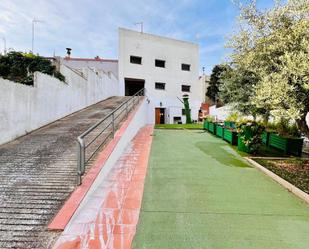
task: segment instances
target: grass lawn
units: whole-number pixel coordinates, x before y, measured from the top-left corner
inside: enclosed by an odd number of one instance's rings
[[[309,194],[309,160],[307,159],[300,159],[295,158],[291,159],[279,160],[259,159],[253,159],[260,164],[273,172],[289,182],[305,192]]]
[[[201,123],[195,123],[193,124],[159,124],[155,125],[155,129],[203,129],[203,124]]]
[[[309,206],[274,181],[263,173],[252,167],[224,141],[200,130],[170,130],[158,129],[154,132],[142,203],[136,235],[133,242],[132,248],[137,249],[261,249],[308,249],[309,241]]]

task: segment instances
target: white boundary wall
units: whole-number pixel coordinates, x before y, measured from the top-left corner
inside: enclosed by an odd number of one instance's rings
[[[95,72],[90,69],[84,69],[81,74],[70,69],[69,67],[62,65],[60,70],[66,78],[66,83],[48,75],[36,72],[34,76],[34,86],[28,86],[6,80],[0,77],[0,144],[7,142],[65,116],[110,97],[118,95],[119,85],[117,78],[111,73]]]
[[[215,105],[214,105],[210,107],[209,111],[209,115],[216,117],[217,120],[225,120],[230,114],[230,113],[234,112],[233,107],[228,105],[218,108],[217,109]],[[307,113],[306,120],[308,126],[309,128],[309,113]]]
[[[216,108],[216,106],[214,105],[212,106],[210,106],[209,111],[209,115],[213,116],[217,119],[215,120],[224,120],[229,116],[232,111],[233,113],[232,107],[227,105],[228,106],[219,107],[221,108]]]

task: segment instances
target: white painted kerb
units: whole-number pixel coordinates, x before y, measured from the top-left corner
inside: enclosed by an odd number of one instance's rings
[[[308,204],[309,204],[309,195],[303,191],[293,185],[287,181],[275,174],[261,165],[250,158],[246,157],[244,158],[253,166],[272,178],[274,180],[284,187],[285,188],[300,198]]]

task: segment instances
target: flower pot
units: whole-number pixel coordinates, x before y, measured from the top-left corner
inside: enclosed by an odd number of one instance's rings
[[[224,128],[222,125],[217,124],[216,129],[216,135],[219,137],[223,138]]]
[[[274,133],[271,133],[269,136],[269,146],[273,147],[282,151],[286,154],[291,155],[301,156],[302,152],[303,142],[303,138],[284,137]]]
[[[262,140],[263,144],[268,145],[269,145],[269,140],[270,132],[264,131],[262,134]]]
[[[216,123],[210,122],[209,125],[209,132],[213,133],[215,136],[216,132]]]
[[[224,121],[224,125],[225,127],[235,129],[236,127],[236,123],[232,121]]]
[[[236,131],[234,130],[225,128],[223,134],[223,139],[228,142],[232,144],[233,145],[237,145],[238,141],[238,136],[236,135],[238,135]]]
[[[204,130],[208,130],[209,128],[209,121],[205,120],[204,119],[203,128]]]

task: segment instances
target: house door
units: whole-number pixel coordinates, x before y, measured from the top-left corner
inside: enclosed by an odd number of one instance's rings
[[[163,108],[155,108],[155,124],[164,124],[165,122],[165,109]]]

